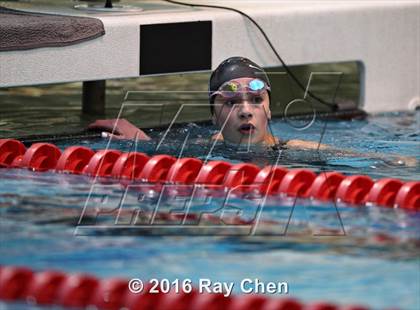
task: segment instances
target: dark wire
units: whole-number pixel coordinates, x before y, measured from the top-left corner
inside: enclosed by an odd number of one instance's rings
[[[311,97],[324,105],[329,107],[336,111],[338,107],[336,103],[327,102],[312,93],[311,91],[307,90],[283,60],[273,45],[264,31],[261,27],[255,20],[245,13],[237,9],[229,7],[219,6],[214,5],[192,4],[186,3],[170,0],[163,0],[169,3],[193,7],[201,7],[222,9],[232,11],[237,13],[245,17],[254,24],[264,37],[266,41],[286,71],[303,91],[307,93]]]

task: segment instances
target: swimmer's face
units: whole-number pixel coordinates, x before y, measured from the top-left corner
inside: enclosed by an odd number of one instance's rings
[[[238,144],[259,143],[263,142],[269,134],[267,129],[268,123],[271,117],[271,112],[269,108],[269,96],[267,90],[263,90],[260,94],[254,94],[250,92],[240,93],[236,96],[232,98],[225,98],[220,95],[217,95],[214,102],[214,112],[212,118],[213,123],[220,128],[224,139],[232,143]],[[253,78],[240,78],[231,81],[238,82],[245,87]]]

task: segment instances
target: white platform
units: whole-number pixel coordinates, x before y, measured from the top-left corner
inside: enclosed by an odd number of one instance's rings
[[[403,110],[420,105],[420,1],[412,1],[252,1],[222,1],[223,5],[237,8],[252,16],[264,29],[287,64],[325,63],[347,61],[360,61],[363,69],[364,93],[363,101],[364,109],[369,112]],[[212,67],[216,67],[222,60],[230,56],[241,55],[249,58],[264,66],[278,66],[279,62],[255,27],[241,16],[235,13],[217,9],[196,9],[175,6],[159,1],[136,1],[139,6],[143,5],[150,8],[136,14],[89,14],[73,9],[74,1],[49,7],[36,6],[32,3],[7,3],[8,7],[37,11],[74,15],[84,15],[100,18],[104,23],[106,35],[100,38],[67,47],[35,49],[24,51],[0,52],[0,87],[133,77],[139,76],[139,25],[209,20],[213,22]],[[221,5],[221,1],[184,0],[184,2]]]

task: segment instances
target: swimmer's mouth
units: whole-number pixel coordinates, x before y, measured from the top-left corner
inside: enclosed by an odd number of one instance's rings
[[[253,124],[244,124],[239,127],[239,131],[243,134],[250,134],[254,132],[256,128]]]

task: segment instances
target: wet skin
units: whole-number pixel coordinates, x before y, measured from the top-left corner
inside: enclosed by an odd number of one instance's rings
[[[267,90],[263,90],[260,94],[255,94],[247,92],[241,93],[232,98],[225,98],[217,94],[214,103],[214,112],[212,116],[212,121],[220,130],[220,134],[213,137],[216,139],[222,139],[231,143],[238,144],[273,144],[277,140],[268,132],[268,123],[271,118],[271,112],[269,107],[270,99]],[[233,80],[245,86],[254,78],[241,78]]]

